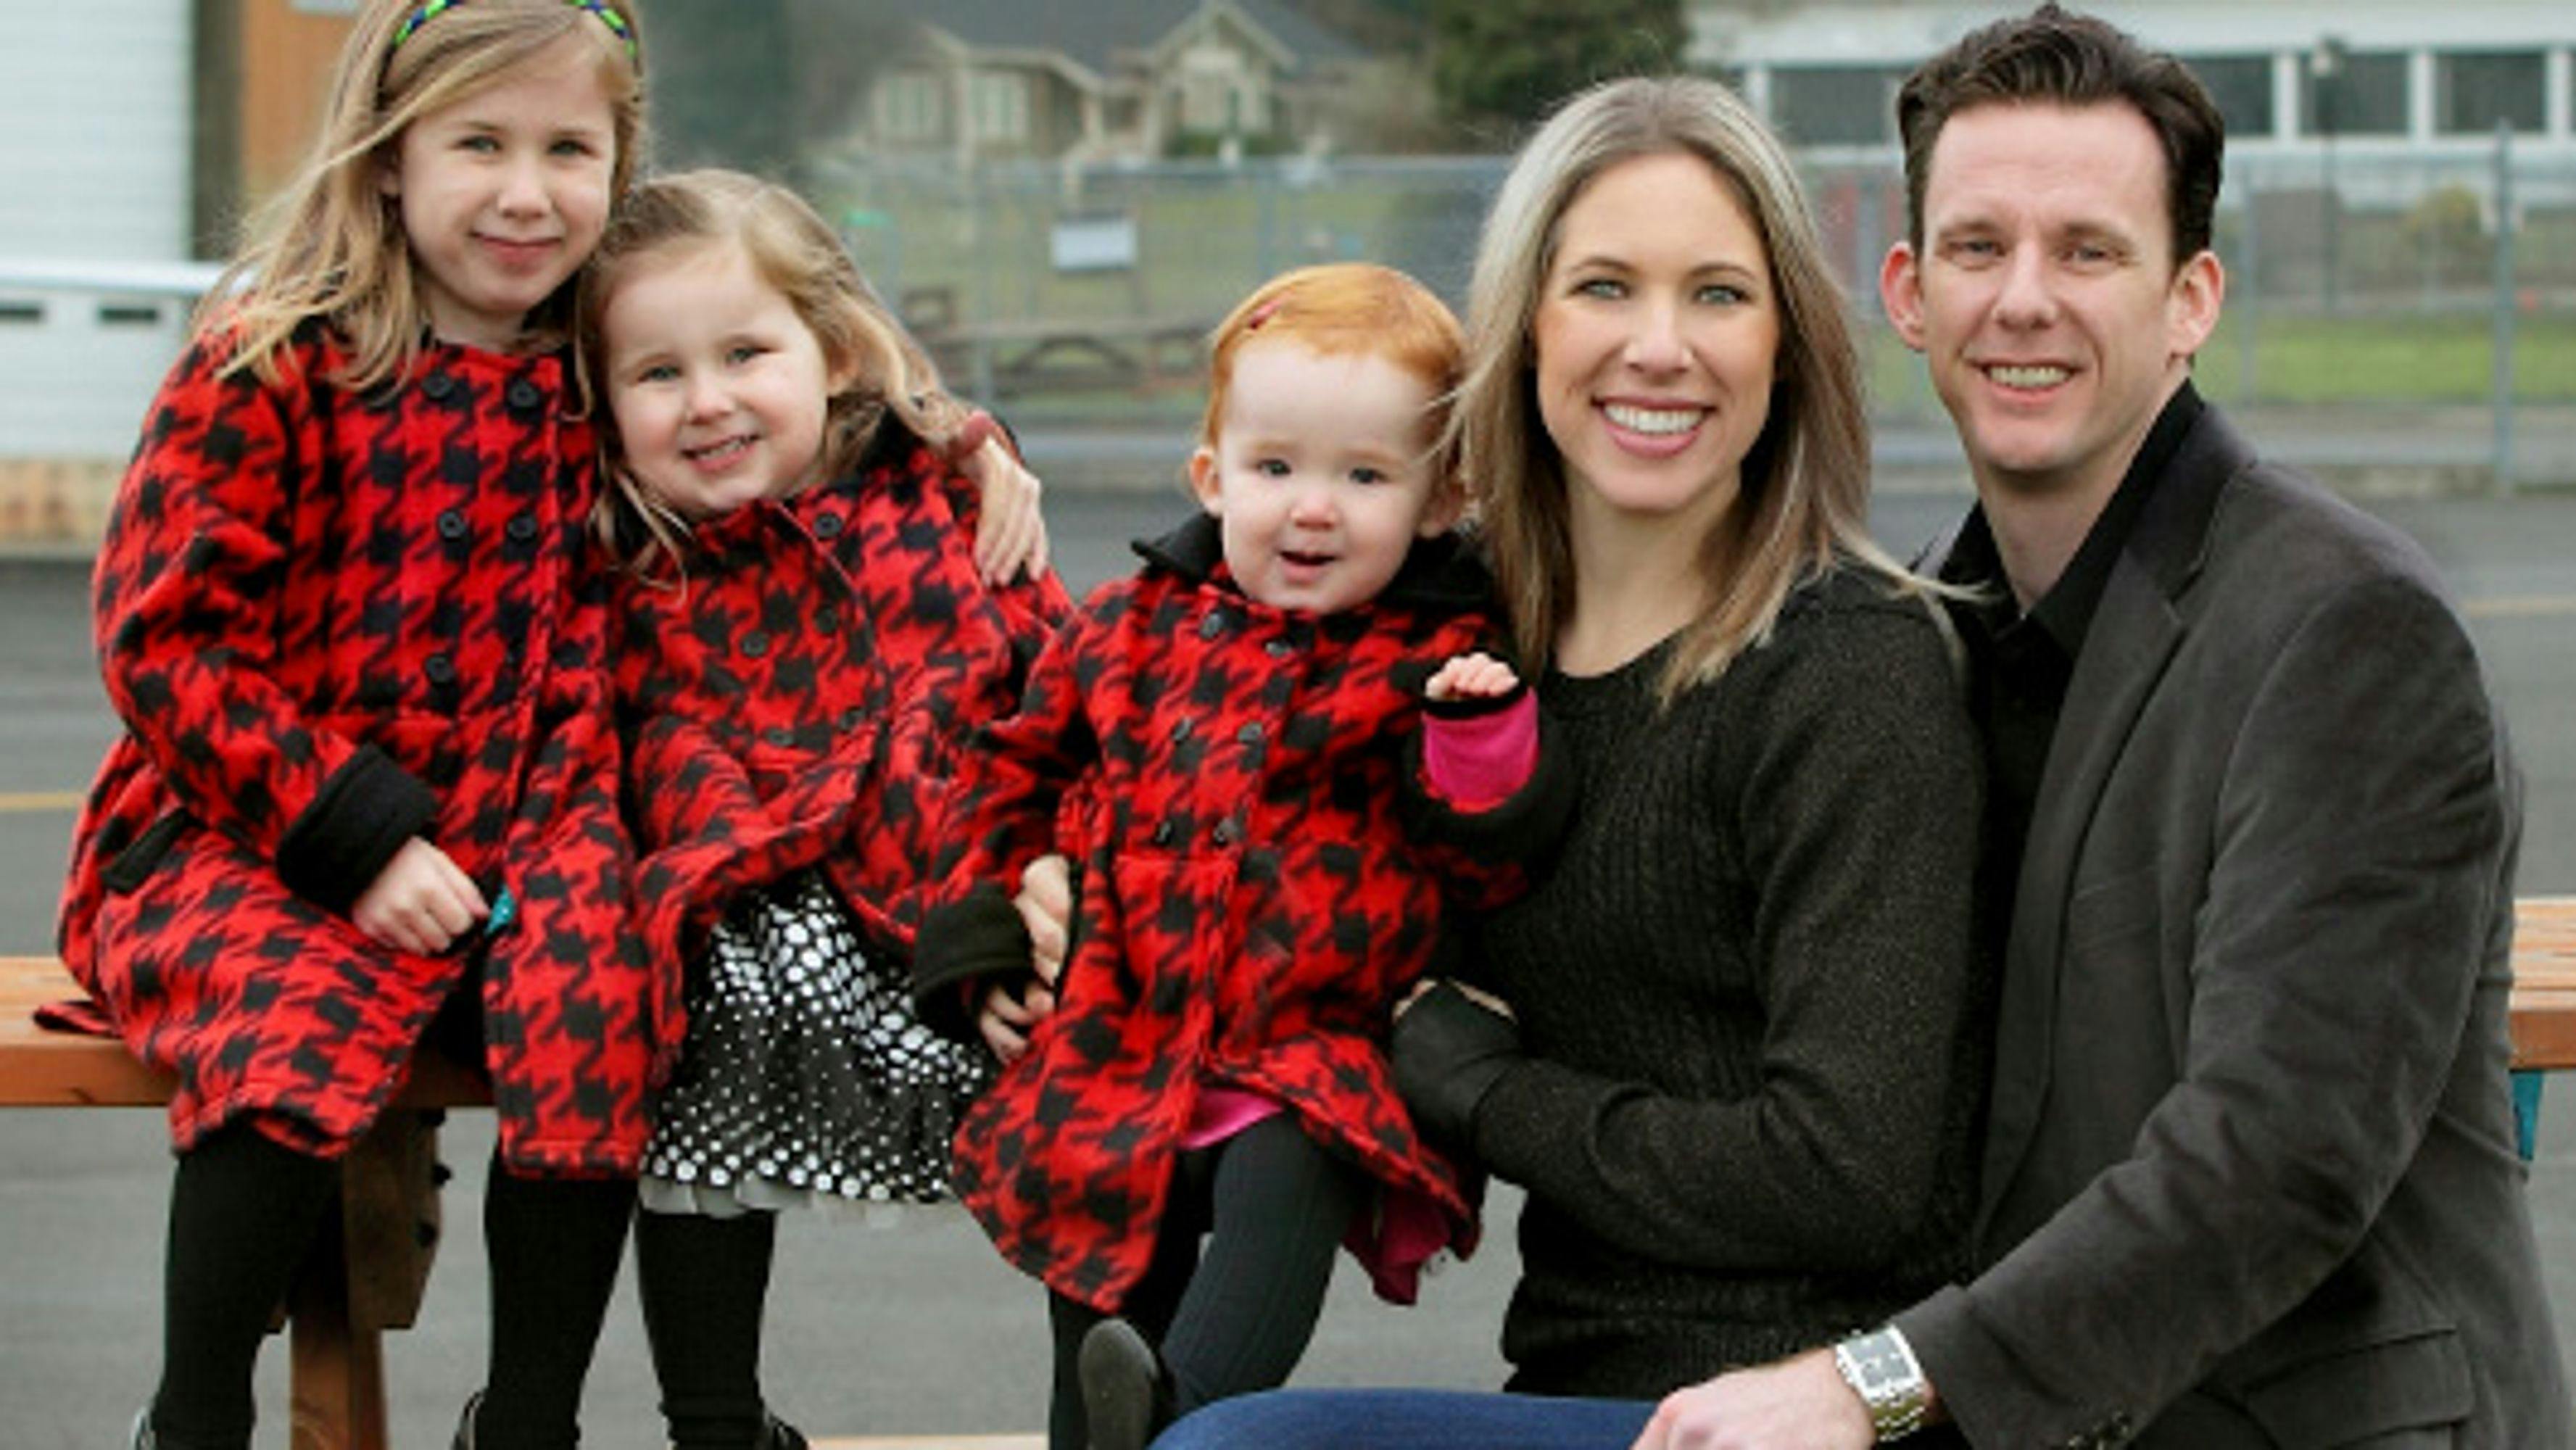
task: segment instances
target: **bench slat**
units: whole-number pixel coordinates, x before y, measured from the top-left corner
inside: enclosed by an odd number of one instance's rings
[[[0,1106],[148,1106],[168,1101],[170,1076],[140,1064],[115,1040],[53,1032],[36,1026],[30,1015],[39,1004],[80,996],[80,989],[57,960],[39,957],[0,957]],[[2525,897],[2518,903],[2512,1026],[2515,1067],[2536,1070],[2576,1070],[2576,896]],[[446,1060],[424,1054],[398,1101],[414,1107],[472,1106],[489,1102],[487,1087],[475,1075]]]
[[[56,959],[37,957],[0,957],[0,1107],[79,1106],[155,1106],[168,1103],[174,1079],[168,1072],[141,1064],[119,1040],[52,1031],[35,1024],[32,1014],[42,1004],[82,997],[83,991]],[[490,1091],[477,1075],[444,1058],[424,1053],[415,1059],[411,1077],[395,1101],[409,1107],[455,1107],[488,1104]]]

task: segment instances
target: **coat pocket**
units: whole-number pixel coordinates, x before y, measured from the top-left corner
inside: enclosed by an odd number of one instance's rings
[[[2428,1431],[2465,1424],[2474,1407],[2474,1389],[2466,1350],[2455,1330],[2442,1328],[2328,1354],[2289,1368],[2242,1389],[2244,1408],[2284,1450],[2322,1450],[2380,1440],[2407,1429]]]
[[[101,875],[102,883],[111,894],[129,894],[141,887],[169,852],[174,842],[190,823],[184,811],[174,808],[164,813],[105,865]]]
[[[2406,1259],[2390,1244],[2370,1242],[2321,1286],[2300,1309],[2241,1349],[2213,1376],[2212,1387],[2235,1399],[2284,1450],[2318,1450],[2380,1440],[2409,1430],[2434,1431],[2464,1424],[2475,1410],[2475,1388],[2466,1348],[2451,1316]]]

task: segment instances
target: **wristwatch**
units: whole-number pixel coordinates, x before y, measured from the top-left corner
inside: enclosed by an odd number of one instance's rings
[[[1931,1388],[1902,1333],[1890,1325],[1836,1343],[1833,1356],[1840,1374],[1865,1404],[1880,1442],[1905,1436],[1924,1426],[1931,1404]]]

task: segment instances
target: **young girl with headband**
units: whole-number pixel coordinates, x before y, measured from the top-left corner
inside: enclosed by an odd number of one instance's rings
[[[492,1290],[488,1376],[456,1432],[460,1448],[565,1450],[623,1244],[656,1057],[657,984],[629,926],[631,850],[618,806],[604,571],[589,544],[595,449],[562,349],[571,289],[634,165],[640,134],[641,38],[628,0],[366,0],[338,64],[315,157],[201,309],[196,333],[155,400],[102,542],[94,597],[106,691],[124,723],[80,818],[60,927],[61,952],[141,1059],[176,1075],[170,1115],[175,1150],[159,1388],[131,1432],[137,1450],[241,1450],[253,1432],[252,1368],[270,1316],[334,1210],[341,1157],[384,1113],[424,1042],[490,1076],[500,1130],[483,1209]]]

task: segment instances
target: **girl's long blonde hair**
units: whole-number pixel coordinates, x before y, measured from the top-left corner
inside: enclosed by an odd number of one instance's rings
[[[228,328],[237,337],[228,369],[274,378],[282,348],[308,322],[329,323],[349,351],[340,384],[363,390],[397,377],[417,358],[430,323],[397,202],[381,186],[406,129],[421,117],[480,91],[570,34],[592,40],[615,131],[611,197],[625,192],[643,139],[641,33],[634,0],[615,0],[622,31],[576,0],[459,0],[437,8],[410,0],[364,0],[339,56],[315,150],[298,177],[262,212],[250,238],[200,305],[195,326]],[[532,319],[539,327],[568,320],[569,284]]]
[[[637,186],[612,217],[583,282],[577,312],[581,362],[594,390],[606,389],[604,316],[619,287],[642,268],[698,256],[709,248],[736,247],[760,281],[783,297],[817,340],[830,370],[852,375],[854,384],[828,399],[820,477],[836,477],[855,465],[888,413],[925,442],[944,444],[968,411],[945,391],[934,364],[869,285],[834,231],[796,192],[741,172],[710,168],[651,178]],[[612,409],[601,407],[598,429],[609,487],[602,491],[596,523],[598,534],[627,569],[650,580],[678,582],[687,524],[625,469]]]
[[[1661,683],[1664,698],[1720,675],[1736,656],[1766,638],[1792,588],[1843,558],[1879,570],[1901,589],[1918,584],[1866,536],[1869,443],[1857,358],[1843,295],[1829,268],[1797,175],[1775,139],[1731,92],[1712,80],[1674,77],[1618,79],[1578,94],[1552,115],[1516,158],[1487,219],[1473,270],[1467,319],[1468,365],[1453,424],[1519,650],[1532,671],[1544,666],[1572,602],[1574,577],[1568,480],[1560,453],[1543,428],[1534,394],[1534,320],[1567,209],[1593,179],[1626,160],[1673,153],[1698,157],[1725,181],[1757,227],[1780,306],[1780,340],[1768,421],[1743,462],[1735,523],[1703,540],[1700,557],[1709,606],[1683,633]]]

